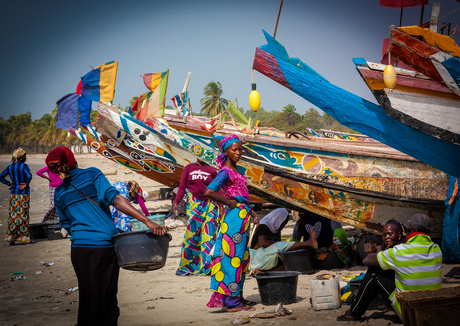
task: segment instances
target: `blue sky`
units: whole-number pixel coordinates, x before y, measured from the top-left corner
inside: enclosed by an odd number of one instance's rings
[[[193,111],[199,111],[204,88],[209,81],[222,83],[224,97],[230,100],[237,98],[239,106],[249,110],[248,98],[251,88],[251,68],[256,47],[266,44],[262,29],[273,35],[280,4],[279,0],[148,1],[86,0],[75,1],[27,0],[3,1],[0,17],[2,52],[0,70],[0,116],[5,118],[30,111],[33,119],[37,119],[54,108],[56,101],[66,94],[74,91],[81,77],[93,67],[114,60],[119,62],[114,104],[125,107],[133,96],[138,96],[146,91],[140,74],[170,70],[166,105],[172,105],[171,97],[182,90],[187,73],[191,71],[189,90]],[[276,39],[285,46],[290,56],[299,58],[333,83],[344,89],[374,102],[374,98],[355,70],[352,58],[360,56],[373,63],[381,60],[382,39],[389,37],[389,25],[399,25],[400,10],[380,7],[377,0],[285,0],[280,17]],[[258,72],[254,72],[257,89],[261,96],[261,106],[268,110],[281,110],[286,104],[293,104],[299,113],[303,113],[313,105]],[[440,21],[451,22],[453,26],[460,23],[460,10],[449,14],[460,7],[458,0],[438,0],[441,4]],[[403,25],[419,24],[421,7],[404,9]],[[425,9],[424,21],[430,20],[432,0]],[[460,44],[460,32],[453,38]]]

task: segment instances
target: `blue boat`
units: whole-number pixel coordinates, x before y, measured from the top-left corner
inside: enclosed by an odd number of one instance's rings
[[[460,145],[437,138],[406,125],[386,114],[382,107],[366,100],[331,83],[299,59],[289,57],[285,47],[264,31],[267,44],[256,48],[253,65],[254,69],[293,91],[331,116],[343,125],[366,135],[452,176],[460,177]]]

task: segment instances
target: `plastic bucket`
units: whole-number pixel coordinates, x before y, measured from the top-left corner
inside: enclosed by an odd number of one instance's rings
[[[155,235],[151,229],[144,231],[125,232],[112,236],[112,238],[119,266],[124,269],[138,271],[147,271],[159,269],[165,265],[168,251],[169,249],[169,242],[172,238],[170,234],[166,233],[162,236]]]
[[[284,264],[286,271],[297,271],[303,274],[311,274],[315,273],[316,269],[316,253],[314,248],[310,248],[303,249],[283,252],[278,254],[281,258]]]
[[[43,222],[41,223],[29,224],[29,228],[30,238],[32,240],[42,239],[46,239],[47,237],[47,235],[44,228],[45,227],[50,225],[50,223]]]
[[[262,304],[266,305],[287,304],[295,303],[296,301],[297,286],[298,282],[298,276],[302,273],[295,271],[275,271],[271,272],[265,272],[254,275],[257,280]]]
[[[62,239],[64,238],[61,232],[61,228],[60,224],[51,224],[53,225],[44,226],[43,228],[45,232],[48,239],[51,240],[55,240]]]
[[[134,218],[130,218],[131,225],[133,231],[139,231],[148,230],[147,226],[142,222]],[[164,214],[156,214],[148,217],[151,221],[162,226],[164,229],[165,225],[165,219],[166,215]]]

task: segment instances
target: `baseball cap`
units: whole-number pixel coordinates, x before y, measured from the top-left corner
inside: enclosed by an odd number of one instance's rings
[[[426,230],[430,230],[431,228],[431,219],[427,216],[423,214],[416,214],[412,216],[412,218],[408,221],[410,225],[411,226],[416,230],[418,230],[419,227],[422,227],[426,229]]]

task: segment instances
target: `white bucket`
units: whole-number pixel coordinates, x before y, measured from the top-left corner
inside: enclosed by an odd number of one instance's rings
[[[336,309],[341,307],[342,303],[340,296],[340,287],[339,278],[335,275],[331,275],[334,277],[331,279],[318,279],[323,275],[320,275],[310,281],[311,290],[312,304],[314,310],[319,310]]]

